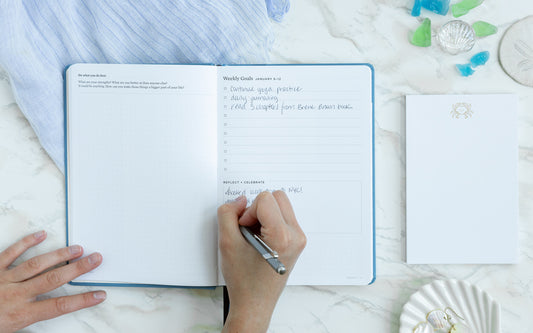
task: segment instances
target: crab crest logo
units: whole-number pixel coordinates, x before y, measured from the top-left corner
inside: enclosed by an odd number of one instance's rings
[[[468,103],[456,103],[452,105],[452,110],[450,113],[454,119],[467,119],[471,117],[472,117],[473,113],[472,109],[472,105]]]

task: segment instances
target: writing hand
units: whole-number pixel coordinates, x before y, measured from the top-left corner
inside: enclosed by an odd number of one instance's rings
[[[297,221],[289,200],[285,193],[281,191],[276,191],[272,193],[263,192],[258,195],[250,207],[246,209],[246,197],[240,197],[235,201],[221,206],[218,210],[219,236],[219,245],[221,253],[221,268],[227,285],[230,302],[230,310],[223,332],[266,332],[276,303],[299,256],[306,244],[306,238]],[[244,238],[239,229],[239,225],[248,226],[254,226],[260,230],[260,236],[272,249],[278,252],[280,261],[285,265],[288,272],[284,275],[280,275],[275,272]]]
[[[0,253],[0,332],[13,332],[36,322],[53,318],[68,313],[99,304],[106,299],[106,293],[102,291],[90,292],[76,295],[60,297],[37,301],[37,296],[55,289],[77,277],[92,270],[100,265],[103,257],[97,252],[74,263],[47,271],[50,268],[63,262],[81,257],[84,251],[81,246],[75,245],[34,257],[13,268],[8,268],[17,258],[30,248],[42,242],[46,237],[46,232],[41,231],[25,237]]]

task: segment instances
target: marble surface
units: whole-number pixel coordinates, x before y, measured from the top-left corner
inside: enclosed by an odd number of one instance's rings
[[[276,38],[272,53],[272,63],[371,62],[376,69],[376,214],[377,280],[373,285],[358,287],[337,286],[333,287],[287,287],[272,318],[270,332],[398,332],[401,309],[411,294],[425,284],[437,279],[463,279],[487,291],[502,307],[502,332],[529,333],[533,325],[533,163],[533,89],[520,85],[507,76],[498,63],[497,50],[503,31],[518,19],[533,14],[533,3],[529,0],[516,0],[511,7],[506,1],[488,1],[461,19],[471,23],[481,19],[498,26],[499,34],[478,40],[471,52],[453,56],[445,54],[435,45],[425,49],[412,46],[407,41],[408,32],[418,26],[418,20],[410,16],[411,1],[397,0],[293,0],[291,9],[283,23],[274,25]],[[519,264],[513,265],[405,265],[405,94],[516,93],[519,97],[519,235],[520,247]],[[17,107],[5,74],[0,75],[0,248],[4,248],[13,241],[32,231],[47,229],[49,239],[26,254],[23,259],[65,245],[64,178],[41,147],[32,129]],[[204,290],[127,288],[106,288],[109,298],[100,306],[34,325],[22,331],[27,332],[217,332],[222,324],[222,289]],[[454,67],[454,63],[466,63],[473,54],[485,50],[491,51],[492,58],[471,77],[461,78]],[[71,294],[93,289],[84,287],[65,286],[44,296]],[[432,19],[434,29],[452,19],[451,15],[443,17],[423,11],[422,15]]]

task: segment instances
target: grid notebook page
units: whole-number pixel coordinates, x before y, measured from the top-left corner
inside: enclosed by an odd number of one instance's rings
[[[212,66],[78,64],[68,69],[68,207],[69,243],[84,245],[86,253],[100,251],[105,259],[98,269],[81,277],[78,281],[198,286],[213,286],[217,283],[216,190],[216,68]]]
[[[373,276],[373,242],[372,161],[372,71],[368,65],[327,65],[275,66],[226,66],[218,68],[218,142],[219,204],[245,194],[250,201],[263,190],[283,190],[289,196],[299,222],[308,238],[308,243],[289,280],[289,284],[308,285],[336,284],[341,285],[370,283]]]

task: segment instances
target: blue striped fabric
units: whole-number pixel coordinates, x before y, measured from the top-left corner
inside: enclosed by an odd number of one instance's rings
[[[288,0],[211,0],[207,1],[187,0],[130,1],[126,0],[63,0],[59,1],[32,0],[24,1],[0,0],[0,65],[8,74],[18,105],[31,124],[45,149],[63,172],[63,71],[67,65],[80,62],[101,63],[263,63],[268,61],[268,52],[272,43],[271,21],[269,15],[277,20],[288,10]]]

